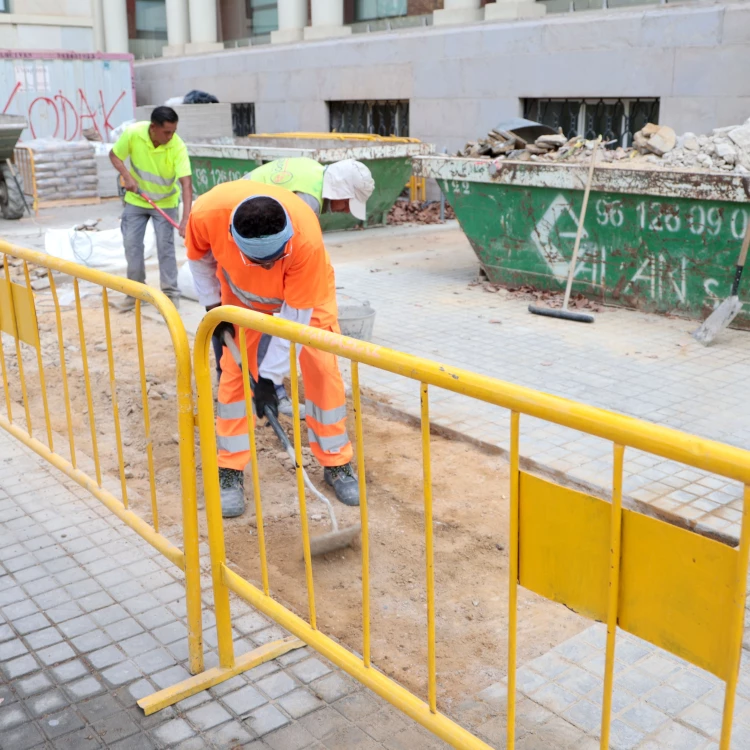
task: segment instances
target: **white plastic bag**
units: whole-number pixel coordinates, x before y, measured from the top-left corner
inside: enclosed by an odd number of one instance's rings
[[[199,301],[197,293],[195,290],[194,282],[189,263],[185,262],[178,271],[178,288],[182,297],[196,301]]]
[[[62,230],[48,230],[45,234],[45,251],[55,257],[112,273],[124,273],[127,269],[122,235],[119,228],[117,229],[89,232],[72,229]],[[156,255],[156,239],[152,222],[148,222],[144,240],[145,259],[149,259]]]

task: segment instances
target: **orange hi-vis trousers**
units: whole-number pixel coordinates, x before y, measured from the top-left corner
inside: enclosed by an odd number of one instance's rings
[[[340,466],[352,461],[353,450],[346,431],[346,403],[344,386],[335,355],[308,347],[302,347],[299,357],[300,366],[305,388],[308,440],[313,454],[322,466]],[[221,376],[219,384],[216,425],[219,467],[243,470],[250,460],[248,429],[242,372],[225,346],[221,360]],[[339,333],[336,311],[336,301],[314,309],[310,326]],[[262,334],[246,328],[246,343],[252,376],[257,379],[257,352]]]

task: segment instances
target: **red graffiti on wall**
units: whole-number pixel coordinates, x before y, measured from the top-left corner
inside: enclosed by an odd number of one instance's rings
[[[48,137],[59,138],[69,141],[79,138],[82,131],[86,129],[94,129],[103,140],[107,141],[109,132],[115,127],[111,120],[114,112],[127,93],[123,90],[110,107],[105,101],[105,95],[102,89],[98,91],[99,106],[92,108],[83,89],[78,88],[74,102],[60,90],[55,96],[38,96],[30,102],[26,113],[16,112],[27,117],[32,138],[43,135]],[[7,100],[1,114],[7,114],[18,92],[21,88],[21,83],[17,83]],[[52,120],[54,123],[54,131],[50,133]]]

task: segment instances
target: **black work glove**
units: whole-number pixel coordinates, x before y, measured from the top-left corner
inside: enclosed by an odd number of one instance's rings
[[[274,416],[278,417],[278,398],[276,394],[276,387],[272,380],[265,378],[259,376],[258,381],[254,383],[254,395],[253,399],[257,417],[265,417],[265,407],[269,406]]]
[[[235,325],[226,321],[222,321],[217,326],[214,331],[212,338],[217,339],[221,342],[222,348],[224,345],[224,334],[228,333],[234,340],[235,336]]]

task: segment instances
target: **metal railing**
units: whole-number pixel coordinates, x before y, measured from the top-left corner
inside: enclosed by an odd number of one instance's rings
[[[426,202],[426,178],[412,175],[406,186],[409,190],[409,200],[412,202]]]
[[[750,452],[350,338],[227,305],[208,312],[197,330],[194,352],[204,484],[216,614],[220,668],[227,677],[242,671],[241,660],[234,657],[229,594],[233,592],[452,746],[470,750],[489,748],[485,742],[437,710],[436,619],[430,443],[430,387],[437,387],[511,410],[511,480],[507,748],[515,747],[517,597],[519,585],[588,616],[608,623],[600,747],[607,748],[609,739],[617,626],[718,675],[727,683],[720,750],[729,750],[733,710],[739,669],[750,534]],[[227,565],[220,499],[210,361],[211,337],[221,320],[238,325],[240,342],[248,329],[350,359],[360,497],[362,608],[362,641],[360,657],[318,629],[302,465],[296,347],[290,347],[290,373],[300,519],[308,605],[305,620],[274,599],[270,593],[253,419],[248,424],[261,577],[259,588]],[[425,701],[378,670],[372,662],[370,631],[370,539],[359,371],[362,363],[420,383],[426,568],[425,579],[427,610],[427,693]],[[633,448],[737,480],[745,486],[743,523],[738,550],[692,532],[622,507],[622,486],[625,448]],[[613,443],[614,465],[611,502],[563,487],[521,471],[519,450],[521,415],[542,419],[607,440]],[[201,690],[198,677],[139,701],[149,713]],[[243,363],[246,410],[252,412],[246,352]],[[288,639],[263,647],[278,653],[293,647]]]
[[[173,304],[163,293],[142,284],[0,241],[0,263],[4,276],[0,281],[0,355],[5,414],[0,416],[0,426],[83,487],[184,573],[190,670],[195,674],[203,671],[203,656],[194,437],[194,416],[189,343],[181,320]],[[177,547],[159,531],[159,508],[142,325],[143,303],[156,307],[168,329],[175,362],[183,550]],[[109,299],[109,290],[135,297],[135,332],[139,370],[138,384],[141,397],[149,493],[150,524],[132,510],[124,455]],[[55,274],[71,276],[86,406],[90,435],[77,439],[71,397],[71,381],[64,337],[63,312]],[[99,384],[92,378],[85,327],[92,311],[84,312],[80,281],[93,284],[100,289],[105,342],[96,346],[96,351],[106,351],[106,375],[109,386],[110,415],[95,414],[94,387]],[[37,317],[37,303],[31,283],[37,269],[45,269],[53,304],[55,341],[53,347],[43,347]],[[103,423],[113,427],[119,482],[120,498],[103,484],[102,457],[99,446]],[[24,366],[24,350],[34,352],[45,428],[41,435],[36,436],[30,392],[32,381]],[[49,394],[61,395],[67,435],[56,440]],[[52,382],[46,375],[45,356],[56,349],[59,360],[59,378]],[[80,447],[80,440],[90,441],[93,475],[81,468],[85,460]],[[16,418],[11,388],[20,388],[24,419]],[[3,345],[3,334],[13,338],[15,360],[11,361]],[[23,284],[12,280],[11,268],[23,275]],[[66,457],[60,450],[59,442],[67,443]],[[17,366],[18,381],[14,382],[11,374]]]

